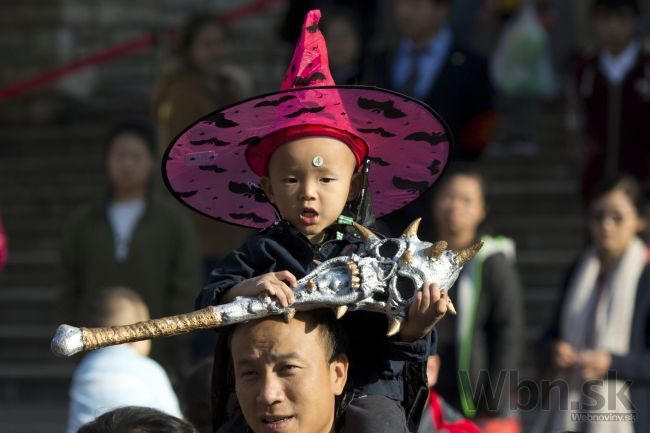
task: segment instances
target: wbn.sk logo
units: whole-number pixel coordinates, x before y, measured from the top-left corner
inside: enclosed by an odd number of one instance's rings
[[[528,379],[520,380],[518,370],[501,371],[497,377],[490,376],[489,372],[484,370],[480,371],[477,378],[472,382],[466,369],[458,372],[460,385],[464,393],[469,392],[473,401],[490,412],[497,411],[505,406],[502,399],[507,399],[507,407],[511,410],[527,411],[540,410],[556,410],[578,412],[572,415],[589,415],[588,412],[607,410],[625,410],[623,414],[610,414],[614,415],[633,415],[627,412],[636,412],[636,409],[626,394],[630,387],[632,382],[628,381],[621,381],[622,386],[616,388],[612,386],[604,386],[605,380],[595,380],[582,382],[578,399],[571,400],[569,383],[562,379],[535,381]],[[611,371],[607,376],[616,381],[616,372]],[[556,398],[544,398],[554,393]],[[560,407],[552,407],[553,404]]]

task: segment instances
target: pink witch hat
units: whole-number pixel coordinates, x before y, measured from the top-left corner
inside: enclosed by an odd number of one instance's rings
[[[255,97],[218,110],[198,120],[179,134],[166,151],[163,163],[163,175],[168,188],[177,199],[198,212],[221,221],[254,228],[263,228],[272,224],[277,218],[275,209],[267,200],[259,185],[260,176],[265,175],[268,160],[273,150],[283,143],[303,136],[327,136],[339,139],[348,145],[357,159],[359,167],[367,157],[371,164],[368,181],[374,213],[378,217],[386,215],[413,201],[429,188],[442,174],[450,156],[450,135],[439,115],[422,102],[389,90],[364,86],[336,86],[330,73],[325,41],[318,27],[321,11],[313,10],[307,14],[300,39],[280,91]]]

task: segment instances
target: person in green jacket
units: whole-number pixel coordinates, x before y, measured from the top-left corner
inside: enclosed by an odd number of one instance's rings
[[[484,180],[478,172],[461,168],[447,174],[436,191],[432,208],[438,239],[445,239],[453,249],[465,247],[480,239],[484,241],[482,249],[463,270],[450,292],[457,306],[458,315],[438,323],[438,353],[443,361],[436,389],[451,406],[478,424],[482,431],[520,432],[519,422],[514,413],[515,380],[522,348],[524,323],[521,287],[515,263],[515,246],[512,240],[502,236],[488,236],[482,232],[482,224],[487,215]]]
[[[63,233],[59,279],[61,319],[70,324],[84,326],[80,322],[85,305],[101,290],[116,285],[128,286],[140,294],[150,308],[152,317],[159,317],[192,311],[195,294],[201,286],[201,265],[197,238],[191,222],[179,209],[156,194],[154,190],[153,174],[157,153],[156,141],[150,125],[132,122],[119,125],[107,137],[105,148],[106,165],[109,184],[107,194],[101,199],[83,206],[71,218]],[[186,347],[183,339],[173,339],[155,343],[152,356],[173,374],[179,375],[182,363],[181,358],[187,356],[190,350],[179,350],[179,345]]]

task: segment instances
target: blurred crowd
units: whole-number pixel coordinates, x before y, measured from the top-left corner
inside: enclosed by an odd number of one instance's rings
[[[492,397],[471,391],[479,382],[495,385],[520,368],[525,344],[523,294],[514,241],[504,233],[491,233],[485,224],[490,209],[489,186],[481,172],[483,158],[514,154],[533,159],[539,155],[539,112],[548,101],[565,101],[566,142],[579,177],[579,188],[588,238],[580,255],[567,268],[555,317],[538,343],[539,378],[565,380],[572,399],[582,382],[603,379],[601,395],[613,397],[610,388],[633,382],[627,396],[639,412],[650,407],[650,274],[647,221],[650,217],[650,80],[650,51],[642,33],[646,4],[632,0],[456,0],[326,1],[290,0],[276,42],[293,46],[305,13],[314,7],[323,10],[322,29],[327,40],[333,77],[337,84],[359,84],[383,87],[418,98],[438,112],[453,132],[454,150],[450,169],[426,196],[378,223],[386,235],[397,235],[414,217],[424,217],[424,240],[445,239],[453,249],[467,247],[480,238],[486,243],[480,253],[464,269],[452,290],[459,314],[446,317],[438,326],[437,356],[429,360],[430,408],[418,432],[459,431],[522,432],[517,383],[507,380]],[[104,150],[107,187],[101,198],[78,209],[64,229],[59,277],[61,321],[72,325],[112,326],[192,311],[194,301],[214,264],[250,237],[251,231],[211,220],[179,206],[161,187],[157,169],[170,142],[186,127],[205,114],[255,94],[254,75],[230,60],[237,44],[226,23],[208,12],[190,16],[153,90],[149,120],[131,119],[115,126],[106,137]],[[114,431],[101,428],[100,423],[125,421],[111,410],[123,406],[146,406],[172,415],[170,431],[192,431],[179,417],[193,423],[197,431],[209,433],[213,335],[208,333],[101,349],[85,356],[77,368],[71,386],[69,432]],[[650,424],[618,424],[616,429],[564,418],[564,412],[548,410],[534,416],[536,431],[643,432]],[[552,44],[560,11],[566,13],[574,41],[560,55]],[[122,414],[141,423],[162,413],[135,408]],[[0,270],[5,260],[7,245],[0,222]]]

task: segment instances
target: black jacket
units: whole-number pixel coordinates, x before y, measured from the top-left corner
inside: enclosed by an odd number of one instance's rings
[[[341,255],[345,246],[353,244],[361,247],[362,243],[359,238],[349,233],[341,240],[329,240],[318,246],[312,244],[309,240],[286,221],[281,221],[262,231],[248,241],[240,248],[223,259],[212,272],[209,283],[202,291],[197,299],[197,308],[218,304],[219,296],[243,280],[269,272],[288,270],[299,279],[311,271],[317,266],[314,260],[322,261]],[[398,401],[404,400],[403,372],[406,361],[425,362],[431,349],[431,338],[426,338],[409,343],[386,337],[387,323],[386,317],[376,313],[358,311],[349,313],[341,319],[349,340],[349,351],[350,367],[348,378],[354,386],[356,392],[369,395],[383,395]]]

